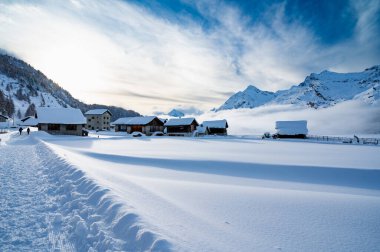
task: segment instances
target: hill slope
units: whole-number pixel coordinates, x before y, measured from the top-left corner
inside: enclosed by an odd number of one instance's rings
[[[48,78],[41,72],[23,61],[11,56],[0,54],[0,113],[12,117],[20,118],[29,115],[33,112],[35,107],[43,106],[52,107],[67,107],[80,108],[83,112],[95,108],[108,108],[113,114],[113,121],[119,117],[134,116],[140,115],[132,110],[127,110],[119,107],[94,104],[86,104],[72,97],[70,93]]]

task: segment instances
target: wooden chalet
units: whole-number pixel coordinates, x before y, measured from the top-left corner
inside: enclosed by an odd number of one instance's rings
[[[227,135],[227,131],[228,125],[227,121],[224,118],[223,120],[219,120],[205,121],[201,124],[203,127],[207,127],[210,135]]]
[[[155,116],[144,116],[140,117],[130,117],[120,118],[111,124],[115,126],[115,131],[117,132],[119,131],[123,131],[128,133],[139,132],[143,133],[147,135],[151,135],[155,132],[163,132],[164,128],[164,122],[157,117]]]
[[[199,125],[195,118],[180,118],[176,119],[169,119],[164,125],[166,129],[166,134],[170,136],[192,136],[193,133]]]
[[[306,120],[302,120],[300,121],[278,121],[277,120],[275,129],[276,128],[277,132],[274,136],[274,137],[283,138],[306,138],[306,137],[308,133],[307,125],[307,121]]]
[[[208,127],[206,126],[201,125],[196,128],[196,132],[195,136],[199,136],[197,137],[202,136],[209,135],[210,133],[210,131]]]
[[[69,108],[58,108],[42,107],[37,109],[36,118],[38,122],[38,130],[47,132],[51,134],[58,135],[75,135],[80,136],[85,135],[86,131],[84,130],[87,120],[79,109]]]

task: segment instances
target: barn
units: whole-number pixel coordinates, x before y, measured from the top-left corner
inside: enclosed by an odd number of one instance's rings
[[[164,122],[157,117],[155,116],[143,116],[141,117],[130,117],[120,118],[116,120],[116,121],[111,124],[115,126],[115,131],[124,131],[128,133],[139,132],[143,133],[147,135],[152,135],[153,133],[158,131],[163,132],[164,128]]]
[[[283,138],[306,138],[306,137],[308,133],[307,125],[307,121],[305,120],[300,120],[298,121],[278,121],[277,120],[275,129],[276,128],[277,132],[274,137]]]
[[[47,132],[51,134],[58,135],[73,135],[82,136],[84,133],[83,129],[85,128],[86,123],[86,119],[82,113],[81,110],[72,108],[59,108],[42,107],[38,108],[37,107],[36,118],[38,121],[38,130]]]
[[[223,119],[224,120],[216,120],[208,121],[204,121],[201,125],[208,128],[209,130],[209,134],[212,135],[227,135],[227,131],[228,125],[227,120]]]
[[[169,119],[164,125],[166,129],[166,134],[170,136],[191,136],[196,129],[199,125],[195,118],[178,118],[174,119]]]

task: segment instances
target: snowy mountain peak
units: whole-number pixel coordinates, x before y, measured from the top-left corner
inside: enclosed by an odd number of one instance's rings
[[[246,89],[235,94],[228,99],[218,110],[223,110],[245,108],[252,108],[268,104],[296,104],[294,105],[316,108],[320,108],[332,106],[340,102],[348,100],[359,99],[371,104],[375,104],[379,100],[378,95],[378,86],[380,82],[380,66],[378,65],[367,69],[365,71],[356,73],[338,73],[325,70],[318,74],[313,73],[306,77],[303,82],[286,90],[281,90],[274,93],[272,92],[262,91],[254,86],[250,85]]]
[[[184,117],[185,115],[184,113],[176,109],[172,109],[168,114],[169,116],[176,117]]]
[[[242,108],[252,108],[263,105],[264,104],[268,102],[275,97],[273,92],[265,91],[263,91],[252,85],[250,85],[243,91],[241,91],[237,93],[232,96],[219,108],[216,110],[224,110]]]

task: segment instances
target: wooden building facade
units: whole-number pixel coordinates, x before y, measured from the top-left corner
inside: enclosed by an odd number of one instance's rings
[[[209,130],[209,134],[212,135],[227,135],[227,131],[228,125],[227,121],[224,118],[223,120],[219,120],[205,121],[201,124],[203,127],[207,127]]]
[[[86,119],[82,113],[79,109],[67,108],[45,108],[37,108],[36,118],[38,122],[38,130],[47,132],[54,135],[75,135],[80,136],[84,135],[84,130],[86,123]]]
[[[176,119],[170,119],[165,123],[166,133],[167,135],[172,136],[192,136],[193,133],[199,125],[195,118],[180,118]]]
[[[156,132],[163,132],[164,128],[164,124],[162,120],[155,116],[145,116],[141,117],[130,117],[120,118],[111,124],[115,126],[115,131],[118,132],[118,131],[122,131],[126,132],[130,134],[134,132],[140,132],[144,134],[149,136]]]

